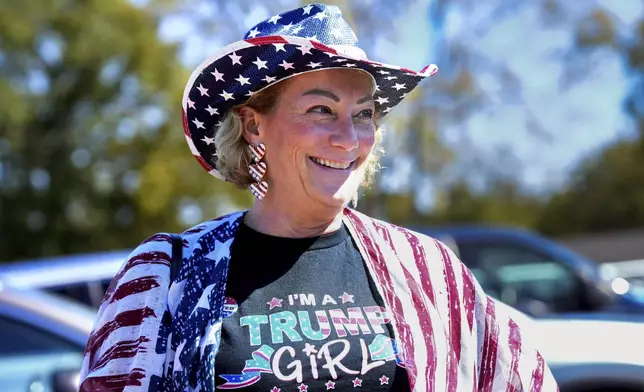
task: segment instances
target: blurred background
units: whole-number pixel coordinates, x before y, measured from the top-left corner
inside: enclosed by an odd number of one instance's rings
[[[486,0],[326,1],[340,7],[371,59],[418,69],[435,62],[440,70],[388,115],[381,175],[371,189],[362,191],[358,210],[430,234],[448,243],[475,274],[488,293],[534,318],[548,358],[564,391],[584,391],[590,386],[617,391],[644,390],[644,149],[644,0]],[[291,0],[260,1],[186,0],[24,0],[0,2],[0,292],[0,386],[3,391],[60,392],[75,389],[76,369],[93,316],[107,285],[132,248],[155,232],[180,232],[204,220],[250,206],[252,194],[211,178],[190,155],[181,127],[181,96],[190,71],[218,48],[238,39],[256,22],[307,2]],[[597,347],[598,334],[609,340]]]

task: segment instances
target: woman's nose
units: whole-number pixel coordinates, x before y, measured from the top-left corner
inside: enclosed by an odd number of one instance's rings
[[[352,121],[343,121],[338,123],[333,132],[331,136],[331,142],[332,146],[337,147],[343,148],[347,151],[351,151],[359,147],[359,141],[357,132],[355,127]]]

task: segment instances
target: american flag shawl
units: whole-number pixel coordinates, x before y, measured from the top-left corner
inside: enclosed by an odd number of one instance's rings
[[[389,311],[399,349],[413,391],[557,391],[558,387],[543,357],[522,334],[522,330],[506,308],[486,295],[471,273],[444,244],[434,239],[369,217],[347,207],[344,213],[344,220]],[[238,212],[199,225],[183,233],[183,265],[174,281],[170,282],[171,243],[168,234],[155,234],[135,249],[119,271],[106,293],[88,342],[82,367],[80,391],[120,392],[124,391],[169,392],[188,391],[211,392],[215,390],[215,358],[219,347],[227,272],[232,242],[245,212]]]

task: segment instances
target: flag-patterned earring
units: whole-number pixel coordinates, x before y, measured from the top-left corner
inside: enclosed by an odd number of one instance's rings
[[[250,189],[253,195],[260,201],[264,198],[268,190],[268,186],[267,182],[262,180],[262,179],[265,174],[267,169],[267,164],[261,159],[265,156],[266,148],[263,143],[259,143],[250,145],[249,146],[252,156],[253,163],[249,164],[249,172],[251,176],[256,182],[250,185]]]

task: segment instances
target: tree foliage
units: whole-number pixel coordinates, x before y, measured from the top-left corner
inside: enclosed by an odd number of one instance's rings
[[[131,246],[154,231],[179,229],[181,223],[177,216],[180,205],[201,202],[202,206],[217,205],[214,201],[222,193],[220,184],[198,169],[186,146],[181,132],[180,101],[187,72],[178,62],[176,46],[161,41],[158,37],[158,18],[126,1],[25,0],[21,2],[3,2],[0,6],[0,51],[0,172],[0,208],[1,222],[0,260]]]

